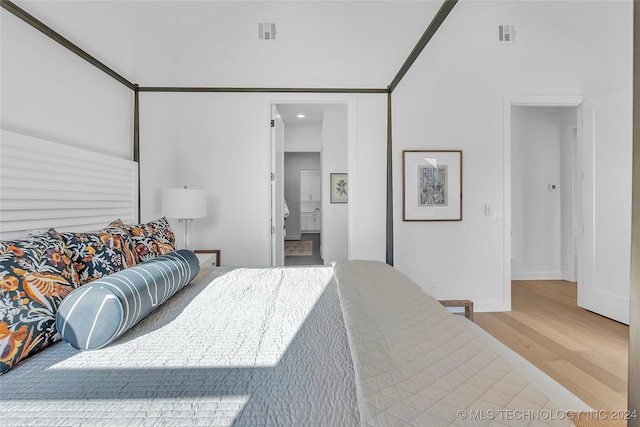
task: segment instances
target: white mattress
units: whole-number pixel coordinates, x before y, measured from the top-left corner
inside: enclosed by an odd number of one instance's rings
[[[123,336],[105,348],[96,351],[80,352],[63,343],[58,343],[30,358],[0,378],[0,417],[3,426],[41,425],[188,426],[265,426],[308,425],[341,426],[358,425],[358,415],[352,362],[332,271],[329,267],[203,270],[196,280]]]
[[[567,426],[573,424],[562,410],[579,408],[560,408],[542,391],[535,386],[491,346],[487,339],[470,324],[449,313],[438,301],[423,292],[418,286],[396,270],[383,263],[362,261],[339,262],[334,267],[355,370],[361,426],[449,426],[488,425],[529,426],[542,425]]]

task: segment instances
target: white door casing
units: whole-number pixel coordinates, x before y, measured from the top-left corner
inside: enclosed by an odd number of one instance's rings
[[[503,132],[503,159],[504,165],[503,186],[504,212],[503,247],[504,251],[503,272],[503,299],[504,303],[502,309],[506,311],[511,311],[511,292],[512,232],[512,199],[511,194],[512,188],[511,166],[512,168],[511,129],[511,112],[512,106],[564,107],[578,107],[583,101],[582,96],[549,96],[527,95],[505,95],[503,106],[504,127]]]
[[[271,128],[271,177],[271,243],[271,267],[284,266],[284,207],[283,203],[284,197],[284,183],[283,179],[284,169],[284,124],[277,111],[277,105],[271,104],[271,118],[273,125]]]

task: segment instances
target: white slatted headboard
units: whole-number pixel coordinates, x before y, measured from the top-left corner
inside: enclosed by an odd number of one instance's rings
[[[120,218],[126,223],[138,222],[138,166],[135,162],[2,130],[0,142],[0,239],[6,240],[23,237],[33,230],[46,230],[53,227],[61,231],[88,231],[101,229],[114,220]]]

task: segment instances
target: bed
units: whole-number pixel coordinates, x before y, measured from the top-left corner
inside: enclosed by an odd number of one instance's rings
[[[78,351],[61,341],[27,359],[0,378],[0,417],[5,425],[218,425],[225,426],[266,425],[385,426],[404,425],[427,426],[452,425],[571,425],[563,411],[589,408],[556,383],[493,340],[467,320],[448,311],[393,268],[379,262],[349,261],[326,267],[245,268],[204,268],[186,287],[112,343],[96,351]],[[526,420],[499,420],[518,413],[505,411],[532,411]]]
[[[467,319],[451,313],[401,273],[384,263],[371,261],[344,261],[331,266],[274,268],[210,267],[192,270],[183,284],[163,293],[162,304],[157,293],[147,292],[153,306],[148,315],[138,310],[135,319],[116,325],[119,332],[90,351],[81,351],[59,320],[64,305],[105,281],[122,279],[162,257],[177,257],[167,220],[129,226],[114,220],[101,233],[85,234],[119,217],[129,224],[137,219],[137,164],[2,130],[0,167],[0,240],[12,239],[56,227],[31,239],[50,246],[39,249],[43,277],[57,271],[70,280],[96,281],[77,285],[41,306],[52,321],[43,333],[50,345],[11,365],[6,365],[6,331],[0,330],[1,367],[10,369],[0,372],[0,419],[3,426],[73,426],[200,426],[329,426],[570,425],[566,411],[590,410],[583,402]],[[45,266],[44,257],[62,239],[79,254],[71,269],[54,259]],[[3,303],[14,304],[15,284],[34,279],[11,263],[14,282],[3,282]],[[113,178],[105,181],[93,176],[86,182],[86,167],[59,169],[65,164],[90,164],[92,169],[112,171]],[[146,229],[155,230],[169,240],[147,240]],[[102,265],[85,263],[85,259],[97,260],[99,252],[111,261]],[[58,332],[68,341],[53,342]],[[89,255],[87,242],[94,244]],[[102,324],[95,319],[86,325]],[[42,173],[23,172],[31,168]]]

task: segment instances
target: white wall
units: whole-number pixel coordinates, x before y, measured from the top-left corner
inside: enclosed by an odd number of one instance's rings
[[[161,194],[163,188],[182,188],[184,184],[177,181],[177,164],[178,152],[182,145],[177,133],[176,117],[176,94],[148,93],[141,93],[140,98],[140,158],[141,220],[147,222],[162,217],[162,201]],[[182,228],[176,219],[168,219],[176,235],[177,241],[182,241]],[[157,125],[162,122],[162,126]]]
[[[321,244],[322,256],[325,264],[348,259],[348,212],[350,203],[330,203],[330,173],[343,173],[348,171],[348,137],[347,116],[345,112],[335,111],[328,111],[323,113],[323,124],[322,128],[323,148],[321,155],[322,161],[321,179],[322,187],[322,240]]]
[[[3,9],[0,13],[1,25],[1,111],[0,126],[7,130],[101,153],[125,159],[132,159],[133,123],[133,92],[118,82]]]
[[[573,118],[564,114],[561,108],[513,106],[512,111],[511,161],[512,179],[511,215],[512,219],[512,278],[516,280],[563,279],[566,271],[570,270],[567,262],[573,259],[572,233],[573,228],[571,180],[572,169],[571,148],[572,144],[571,135],[565,130],[570,124],[567,119],[575,124],[577,112],[575,108],[567,108],[573,111]],[[556,185],[556,190],[550,190],[550,184]],[[565,252],[570,250],[570,256]]]
[[[387,133],[387,96],[371,95],[358,96],[358,122],[356,144],[353,144],[351,134],[354,130],[349,128],[350,140],[348,158],[349,186],[349,259],[358,259],[380,261],[386,261],[386,227]],[[350,123],[354,122],[350,115]]]
[[[588,40],[586,36],[582,41],[589,49],[590,63],[586,71],[585,93],[595,97],[603,96],[631,86],[633,61],[633,1],[627,0],[619,0],[617,1],[601,1],[589,2],[588,6],[594,10],[582,14],[580,21],[590,19],[593,23],[592,28],[599,28],[599,31],[591,31]]]
[[[266,266],[270,264],[270,161],[271,138],[270,117],[272,104],[308,102],[346,103],[349,125],[347,150],[354,151],[353,158],[349,156],[350,188],[362,187],[367,197],[350,199],[348,218],[349,224],[357,224],[360,215],[366,218],[365,225],[375,224],[375,233],[353,233],[349,226],[349,250],[357,257],[359,248],[368,248],[368,254],[384,254],[384,223],[385,192],[380,190],[385,174],[367,164],[371,162],[375,165],[384,164],[386,141],[386,95],[303,94],[215,93],[181,93],[173,95],[175,102],[168,99],[156,105],[155,111],[148,111],[141,126],[153,128],[156,135],[171,134],[175,126],[177,150],[168,152],[165,156],[176,156],[176,180],[179,185],[206,189],[209,197],[208,218],[195,221],[195,236],[193,243],[195,248],[217,248],[222,250],[224,265]],[[165,185],[148,181],[145,191],[156,193]],[[175,120],[166,120],[175,107]],[[361,174],[357,173],[359,164],[365,164]],[[369,190],[373,185],[379,190],[376,194]],[[366,149],[355,151],[360,145]]]
[[[479,311],[510,309],[510,254],[505,253],[505,235],[511,231],[505,229],[505,186],[504,131],[504,98],[516,94],[539,95],[582,95],[588,87],[603,86],[589,79],[608,79],[623,76],[611,84],[630,84],[631,68],[609,74],[606,69],[628,64],[629,51],[600,65],[589,48],[594,28],[599,28],[598,37],[606,39],[608,22],[617,22],[630,33],[630,2],[612,2],[611,8],[602,9],[602,4],[589,2],[459,2],[393,94],[393,150],[395,266],[438,298],[471,298]],[[419,222],[413,223],[402,222],[402,178],[401,153],[402,149],[463,149],[463,221],[447,223]],[[518,43],[500,46],[495,39],[498,23],[514,23],[518,29]],[[497,209],[501,220],[493,221],[483,214],[486,203]],[[432,279],[437,281],[436,291],[429,290]],[[577,24],[564,28],[561,22]],[[592,69],[598,63],[598,73]],[[590,26],[579,27],[586,21]]]
[[[318,152],[322,151],[322,146],[323,142],[322,137],[322,126],[297,127],[288,126],[285,131],[284,152]]]

